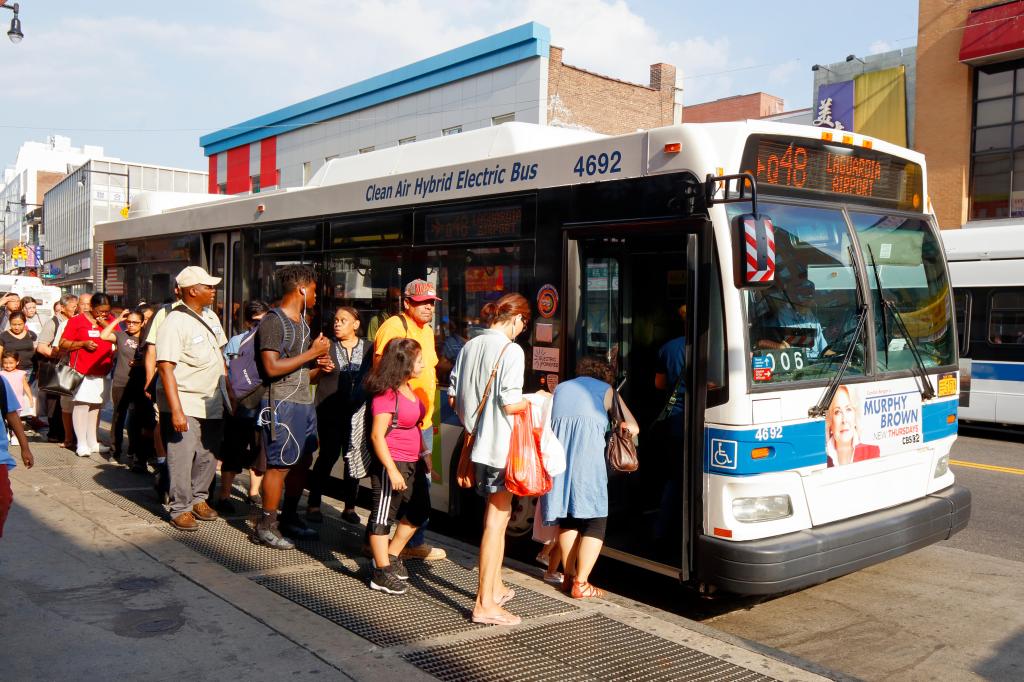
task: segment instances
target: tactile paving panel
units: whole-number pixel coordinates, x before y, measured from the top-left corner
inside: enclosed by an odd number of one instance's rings
[[[40,444],[32,444],[32,451],[34,459],[34,466],[41,469],[76,466],[81,467],[95,467],[99,462],[89,457],[78,457],[73,451],[57,446],[44,446]],[[11,449],[16,453],[21,452],[16,448]],[[15,456],[20,460],[20,453]]]
[[[193,550],[219,563],[233,572],[244,573],[266,571],[282,567],[329,561],[345,561],[349,557],[337,549],[337,542],[330,529],[321,532],[321,540],[296,541],[296,550],[276,550],[251,542],[251,525],[247,519],[222,519],[214,522],[200,522],[200,530],[192,532],[183,532],[168,525],[163,531]],[[358,567],[353,564],[350,568],[354,570]]]
[[[166,516],[162,507],[157,500],[155,492],[151,488],[147,490],[130,490],[116,491],[104,490],[93,492],[94,495],[140,518],[150,522],[166,522]]]
[[[406,566],[410,574],[410,585],[428,598],[444,602],[452,608],[468,613],[473,609],[478,583],[478,571],[466,569],[450,561],[435,561],[431,562],[407,561]],[[549,597],[521,586],[514,586],[516,593],[514,600],[509,604],[509,610],[524,618],[532,618],[575,611],[579,608],[572,603]]]
[[[455,611],[411,588],[405,595],[389,595],[369,589],[365,575],[358,576],[333,570],[317,570],[278,576],[258,577],[256,581],[269,589],[378,645],[386,647],[480,627],[471,623],[467,613]]]
[[[562,621],[524,629],[516,629],[506,634],[458,644],[434,647],[408,653],[404,657],[419,668],[443,680],[525,680],[536,679],[669,681],[682,680],[703,681],[758,682],[771,678],[682,645],[633,628],[600,615],[595,615],[572,621]]]
[[[152,488],[152,478],[145,474],[134,473],[117,465],[106,464],[89,467],[76,466],[56,467],[47,469],[45,473],[76,487],[83,490],[108,490]]]

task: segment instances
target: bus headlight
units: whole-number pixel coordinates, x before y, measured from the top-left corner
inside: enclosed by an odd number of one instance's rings
[[[935,466],[933,478],[938,478],[946,474],[949,469],[949,457],[948,453],[939,458]]]
[[[782,519],[792,516],[793,512],[791,500],[788,495],[775,495],[777,496],[746,497],[734,499],[732,504],[734,517],[740,522],[761,522]]]

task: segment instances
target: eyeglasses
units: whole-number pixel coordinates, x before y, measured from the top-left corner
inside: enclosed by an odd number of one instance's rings
[[[126,320],[125,324],[130,325],[141,325],[142,323],[143,322],[139,321]]]

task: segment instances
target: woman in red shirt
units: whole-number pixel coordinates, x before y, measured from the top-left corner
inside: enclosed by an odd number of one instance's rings
[[[98,442],[97,435],[99,412],[107,394],[106,381],[112,365],[113,344],[100,338],[106,330],[108,336],[119,321],[109,317],[110,299],[105,293],[94,293],[91,298],[91,306],[81,306],[80,313],[68,321],[60,342],[60,349],[71,352],[69,362],[70,366],[85,376],[73,398],[72,420],[77,443],[77,456],[85,456],[110,450]]]

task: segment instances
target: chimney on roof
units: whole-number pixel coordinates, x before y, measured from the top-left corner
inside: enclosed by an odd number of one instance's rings
[[[657,63],[650,66],[650,88],[661,91],[674,89],[676,82],[676,66],[664,63]]]

